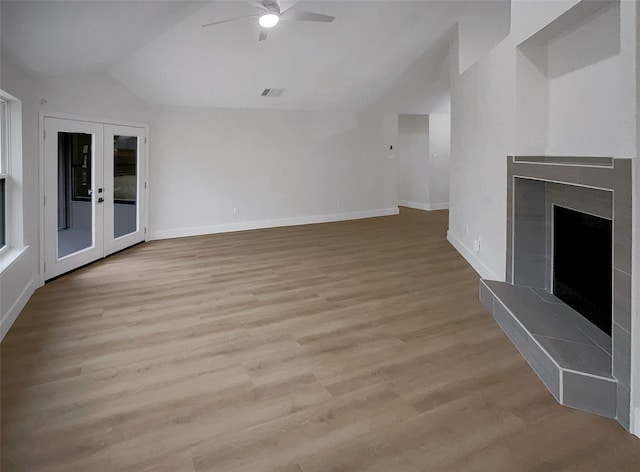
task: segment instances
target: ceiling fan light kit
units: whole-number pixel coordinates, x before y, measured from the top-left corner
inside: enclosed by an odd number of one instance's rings
[[[278,0],[249,0],[249,3],[260,10],[258,13],[209,23],[202,25],[202,27],[207,27],[246,18],[253,18],[257,17],[259,25],[263,28],[260,32],[258,41],[262,41],[267,39],[267,34],[266,29],[272,28],[278,24],[280,20],[302,21],[306,21],[330,23],[335,19],[335,17],[327,15],[293,9],[290,7],[282,11]]]
[[[271,28],[275,26],[279,22],[280,18],[278,14],[271,12],[266,12],[259,17],[259,24],[264,28]]]

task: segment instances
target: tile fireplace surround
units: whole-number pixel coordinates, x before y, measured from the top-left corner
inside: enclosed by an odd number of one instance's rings
[[[631,160],[591,157],[508,156],[507,253],[506,282],[480,280],[480,298],[483,304],[560,404],[614,418],[628,430],[630,409],[631,253],[632,227]],[[553,209],[555,205],[613,220],[612,251],[612,333],[610,337],[552,294],[553,268]]]

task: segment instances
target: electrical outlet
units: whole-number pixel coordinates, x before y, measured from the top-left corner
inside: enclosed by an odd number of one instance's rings
[[[469,227],[470,226],[466,225],[465,230],[465,236],[468,236],[469,234]]]
[[[478,253],[480,252],[481,245],[481,241],[479,237],[478,239],[474,240],[473,243],[473,250]]]
[[[239,213],[239,209],[236,207],[234,207],[233,210],[233,214],[236,215]]]
[[[336,200],[336,207],[340,207],[340,200]]]

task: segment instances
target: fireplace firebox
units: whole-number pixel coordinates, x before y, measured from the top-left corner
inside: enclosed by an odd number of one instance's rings
[[[612,331],[612,221],[604,218],[567,208],[553,205],[553,294],[586,318],[592,323],[610,336]]]

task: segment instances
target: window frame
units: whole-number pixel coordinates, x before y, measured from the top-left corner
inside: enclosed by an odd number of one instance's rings
[[[11,124],[10,105],[3,92],[0,91],[0,180],[4,183],[0,185],[0,189],[3,193],[0,197],[0,203],[3,207],[1,213],[4,221],[0,221],[0,230],[4,234],[0,234],[0,243],[4,243],[0,246],[0,255],[11,249],[10,238],[10,220],[9,215],[11,187],[10,170],[10,160],[11,145],[10,140],[11,132],[10,128]]]
[[[28,248],[24,239],[24,191],[22,132],[22,104],[21,100],[0,88],[0,98],[5,104],[3,117],[4,137],[0,146],[4,146],[3,151],[0,155],[2,160],[2,168],[5,184],[4,192],[5,196],[5,244],[0,250],[0,275],[5,273],[13,263],[21,257]]]

